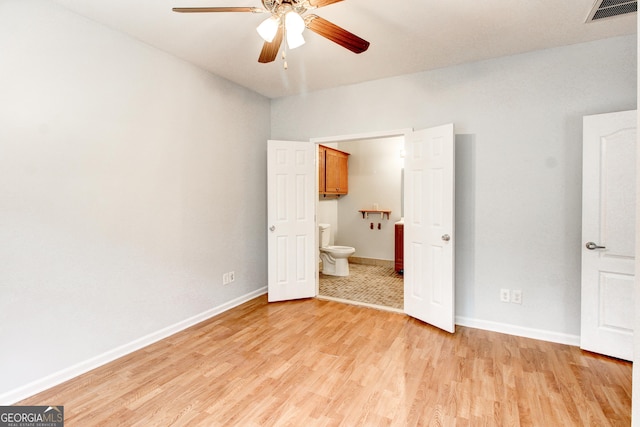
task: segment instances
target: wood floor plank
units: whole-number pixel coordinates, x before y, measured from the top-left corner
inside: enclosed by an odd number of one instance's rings
[[[584,352],[578,348],[462,327],[453,336],[404,315],[316,299],[270,304],[261,297],[17,404],[26,405],[63,404],[68,425],[93,426],[301,426],[435,426],[621,426],[630,424],[631,400],[631,363]]]

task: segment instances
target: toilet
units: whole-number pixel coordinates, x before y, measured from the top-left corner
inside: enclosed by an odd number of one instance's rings
[[[348,257],[355,253],[355,248],[346,246],[329,246],[330,240],[330,224],[318,224],[319,232],[319,242],[320,258],[322,261],[322,274],[336,276],[349,276],[349,270]]]

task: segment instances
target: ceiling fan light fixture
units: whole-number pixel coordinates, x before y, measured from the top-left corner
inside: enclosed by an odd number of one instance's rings
[[[267,42],[272,42],[275,37],[280,23],[278,19],[273,17],[269,17],[260,24],[256,29],[259,35]]]
[[[289,49],[294,49],[301,46],[305,44],[305,40],[302,34],[293,33],[291,32],[287,32],[287,44]]]
[[[285,14],[284,20],[287,42],[289,49],[294,49],[298,47],[303,45],[305,42],[304,38],[302,34],[305,28],[305,24],[304,20],[301,15],[293,11],[290,11]]]
[[[293,33],[301,35],[305,28],[304,19],[297,12],[291,11],[285,14],[285,27],[288,33]]]

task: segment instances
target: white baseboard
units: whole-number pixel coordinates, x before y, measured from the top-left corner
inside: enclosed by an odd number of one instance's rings
[[[502,333],[517,336],[557,343],[574,346],[580,346],[580,336],[549,331],[506,324],[497,322],[474,319],[456,316],[456,324],[462,326]]]
[[[167,327],[115,348],[97,356],[74,365],[0,395],[0,405],[5,406],[10,405],[85,373],[172,335],[242,304],[259,296],[267,293],[267,288],[263,287],[216,307]]]

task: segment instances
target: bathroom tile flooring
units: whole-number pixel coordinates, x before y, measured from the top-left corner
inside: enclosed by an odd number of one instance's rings
[[[404,295],[403,278],[390,267],[349,263],[350,274],[346,277],[330,276],[319,273],[319,296],[329,297],[375,305],[389,307],[401,310],[404,308],[403,293]]]

